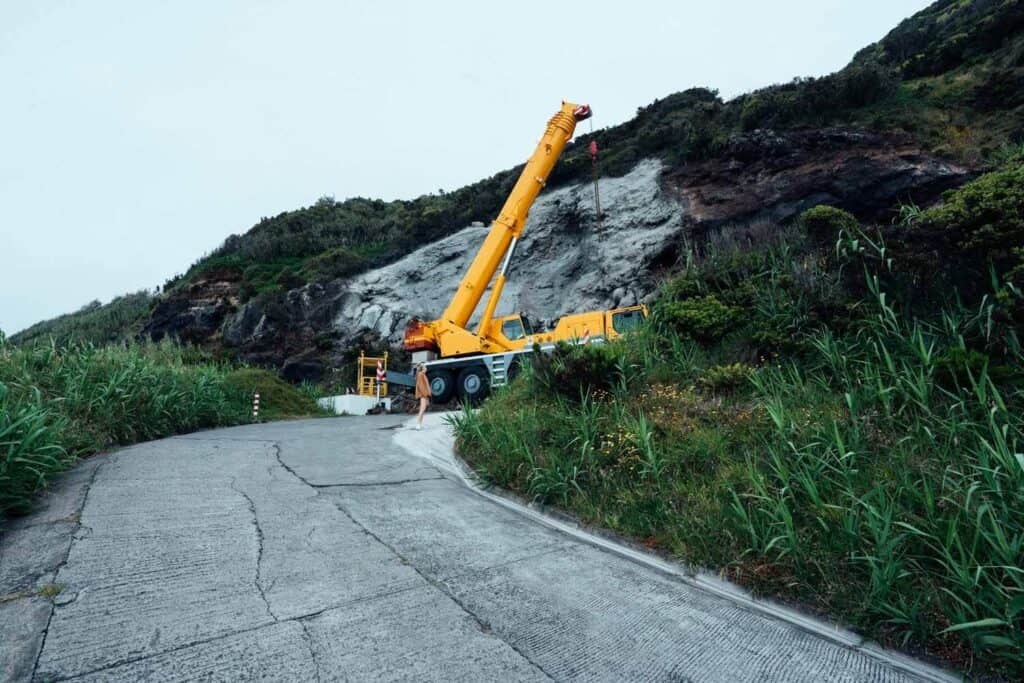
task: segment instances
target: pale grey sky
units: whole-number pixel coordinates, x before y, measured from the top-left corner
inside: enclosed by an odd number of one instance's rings
[[[10,334],[36,321],[74,310],[87,302],[161,284],[232,234],[243,232],[262,217],[308,205],[323,195],[410,198],[442,188],[451,190],[524,160],[562,98],[593,105],[595,128],[618,124],[654,99],[698,84],[716,88],[726,97],[797,76],[821,75],[843,67],[859,48],[878,39],[902,19],[930,4],[922,0],[759,0],[587,2],[518,1],[512,4],[472,1],[211,0],[6,0],[0,7],[0,328]]]

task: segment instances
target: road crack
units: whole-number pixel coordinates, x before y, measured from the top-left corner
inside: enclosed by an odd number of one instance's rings
[[[532,659],[515,644],[494,633],[490,624],[475,613],[464,603],[442,582],[427,575],[397,549],[360,522],[337,500],[332,500],[334,506],[362,531],[387,549],[404,564],[407,565],[429,585],[443,594],[472,619],[481,633],[496,638],[508,646],[549,680],[556,680],[543,667]]]
[[[230,482],[230,487],[245,498],[249,509],[252,515],[253,523],[256,532],[258,549],[254,582],[255,587],[265,605],[269,616],[276,622],[279,620],[273,612],[271,606],[262,586],[262,567],[264,548],[264,536],[262,528],[260,524],[254,501],[246,492],[236,487],[234,478]]]
[[[319,489],[324,489],[354,487],[394,486],[410,483],[425,481],[445,480],[445,476],[432,477],[412,478],[400,480],[373,482],[362,482],[333,484],[309,485],[314,488]]]
[[[70,537],[67,549],[61,561],[53,570],[53,581],[56,582],[60,571],[67,563],[74,545],[78,541],[77,534],[82,527],[81,518],[82,513],[86,507],[90,493],[100,471],[110,462],[110,457],[95,467],[85,487],[81,505],[76,514],[76,526]],[[45,647],[56,606],[51,598],[50,603],[50,609],[46,624],[43,630],[38,652],[35,659],[30,680],[35,680],[42,655]]]
[[[312,637],[304,620],[296,619],[302,628],[310,653],[311,659],[316,671],[316,680],[318,683],[322,680],[320,663],[317,657]]]

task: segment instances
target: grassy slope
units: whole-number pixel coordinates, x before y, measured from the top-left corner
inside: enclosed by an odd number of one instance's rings
[[[1024,325],[1024,168],[1021,158],[949,195],[944,205],[922,213],[908,207],[905,224],[865,233],[850,215],[820,207],[771,243],[752,243],[741,230],[727,234],[665,285],[650,329],[623,345],[561,351],[475,413],[464,414],[458,427],[461,452],[486,478],[663,549],[685,562],[715,568],[758,591],[798,601],[842,618],[887,642],[927,649],[969,669],[1024,675],[1024,371],[1019,337]]]
[[[150,312],[155,300],[154,296],[144,291],[115,298],[106,304],[94,301],[76,312],[40,322],[10,337],[10,341],[15,344],[29,344],[54,340],[61,345],[77,341],[98,344],[105,344],[126,339],[132,339],[141,331],[142,321]]]
[[[724,102],[711,90],[693,89],[671,95],[639,109],[633,120],[580,137],[568,149],[549,180],[552,187],[589,177],[590,163],[585,150],[592,136],[602,148],[602,172],[607,175],[624,175],[640,159],[657,155],[672,164],[714,156],[731,134],[759,127],[788,128],[806,126],[851,125],[886,131],[903,130],[915,135],[928,147],[962,162],[985,163],[999,155],[1003,146],[1024,136],[1024,106],[1021,83],[1024,74],[1024,36],[1019,35],[1022,18],[1020,1],[984,0],[969,2],[943,0],[904,22],[879,42],[862,50],[846,68],[830,76],[773,86]],[[230,237],[220,248],[165,285],[166,291],[181,287],[206,270],[227,265],[242,274],[242,298],[261,296],[269,299],[309,281],[350,275],[397,259],[424,242],[436,240],[476,220],[490,221],[497,213],[520,168],[512,168],[452,192],[390,202],[357,197],[339,203],[328,197],[309,207],[265,218],[244,234]]]
[[[73,464],[76,458],[102,449],[200,429],[250,422],[253,391],[261,393],[261,419],[312,416],[319,412],[312,399],[268,372],[216,363],[196,351],[168,344],[132,347],[71,344],[64,347],[49,345],[13,346],[0,337],[0,514],[25,511],[33,498],[52,476]]]

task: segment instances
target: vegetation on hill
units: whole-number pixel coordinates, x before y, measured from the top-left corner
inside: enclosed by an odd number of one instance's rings
[[[666,283],[647,330],[622,344],[561,348],[548,358],[538,355],[534,366],[476,413],[468,411],[456,421],[460,452],[489,481],[573,511],[589,522],[624,533],[693,565],[711,567],[759,592],[794,600],[840,617],[888,643],[926,649],[974,671],[1024,676],[1024,358],[1019,337],[1024,326],[1024,167],[1019,161],[948,194],[943,204],[925,211],[906,206],[901,224],[863,229],[851,215],[828,206],[810,210],[789,230],[753,231],[743,225],[727,229]]]
[[[123,347],[72,343],[62,347],[52,344],[13,346],[0,335],[0,515],[27,511],[34,496],[56,475],[84,456],[109,447],[164,437],[173,434],[252,421],[252,392],[261,392],[261,419],[318,415],[314,401],[270,372],[216,363],[200,352],[170,344]]]
[[[37,323],[11,336],[10,342],[16,344],[28,344],[53,341],[62,346],[74,342],[90,343],[100,345],[134,338],[141,330],[141,322],[150,312],[156,298],[146,290],[115,298],[106,304],[94,300],[75,312]]]

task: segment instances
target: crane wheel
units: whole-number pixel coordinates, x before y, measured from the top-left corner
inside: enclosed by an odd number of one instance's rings
[[[489,394],[489,373],[486,367],[482,365],[471,365],[463,368],[459,374],[456,385],[460,400],[475,404],[483,400]]]
[[[428,376],[432,397],[432,402],[439,404],[444,404],[449,402],[455,394],[455,382],[451,371],[444,369],[436,369],[428,371]]]

